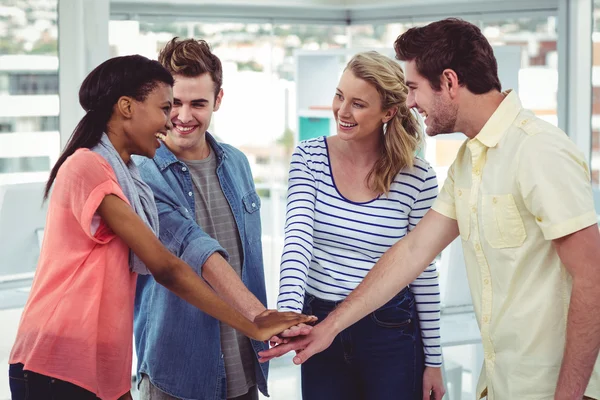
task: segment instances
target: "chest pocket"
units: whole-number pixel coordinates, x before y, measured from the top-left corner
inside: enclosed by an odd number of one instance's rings
[[[249,243],[255,243],[261,239],[261,227],[260,212],[261,204],[260,197],[253,191],[243,196],[242,200],[243,202],[245,212],[244,219],[244,227],[247,239]]]
[[[482,222],[485,238],[491,247],[499,249],[504,248],[518,247],[522,245],[527,237],[523,222],[512,194],[506,194],[504,195],[486,195],[482,196]]]
[[[461,238],[465,241],[469,239],[470,235],[470,220],[469,207],[470,189],[467,189],[455,187],[454,191],[455,199],[455,204],[457,221]]]

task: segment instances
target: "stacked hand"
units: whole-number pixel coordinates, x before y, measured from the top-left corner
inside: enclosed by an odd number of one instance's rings
[[[324,322],[314,327],[312,327],[302,324],[289,328],[282,332],[280,336],[277,340],[271,340],[272,344],[279,343],[274,347],[265,351],[259,352],[259,362],[265,362],[271,360],[272,358],[279,357],[290,351],[295,351],[296,355],[293,360],[294,364],[298,365],[308,360],[311,356],[324,350],[331,344],[336,334],[333,330],[328,327]]]
[[[290,331],[290,328],[302,324],[316,322],[317,318],[313,316],[309,316],[292,312],[279,312],[275,310],[266,310],[255,317],[253,321],[256,327],[257,331],[253,336],[254,339],[264,341],[274,338],[278,334],[284,331]],[[295,331],[303,331],[297,328]]]

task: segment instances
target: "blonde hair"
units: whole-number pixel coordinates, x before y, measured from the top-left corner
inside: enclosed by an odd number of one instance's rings
[[[405,167],[412,168],[415,155],[422,142],[422,134],[417,120],[406,104],[408,93],[403,70],[397,62],[375,51],[370,51],[357,54],[350,60],[345,69],[350,71],[358,78],[372,84],[380,95],[383,110],[387,110],[393,107],[398,107],[397,111],[384,129],[384,150],[367,176],[367,181],[370,189],[378,193],[388,193],[395,176]]]

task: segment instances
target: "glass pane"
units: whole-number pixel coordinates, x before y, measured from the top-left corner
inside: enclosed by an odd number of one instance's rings
[[[16,192],[21,193],[22,183],[46,181],[51,166],[57,159],[60,148],[58,128],[59,108],[58,77],[58,45],[57,12],[58,0],[1,0],[0,5],[0,235],[2,239],[0,246],[0,297],[0,358],[6,365],[14,340],[23,306],[28,295],[28,279],[21,277],[21,281],[11,281],[15,270],[21,271],[24,265],[36,258],[40,246],[29,246],[26,241],[19,242],[17,251],[19,263],[14,263],[14,253],[11,238],[26,235],[24,227],[29,227],[27,218],[19,219],[20,228],[10,216],[17,212],[29,215],[41,209],[42,196],[34,198],[28,195],[21,196],[14,202]],[[7,374],[0,374],[0,399],[11,398]],[[37,244],[36,232],[32,229],[29,238]],[[34,201],[35,205],[21,203],[21,199]],[[11,236],[7,242],[7,233]]]
[[[45,180],[51,166],[57,158],[60,150],[60,142],[58,130],[59,106],[58,79],[58,51],[57,0],[4,0],[0,9],[0,161],[0,184],[15,183]],[[32,160],[46,160],[39,163]]]

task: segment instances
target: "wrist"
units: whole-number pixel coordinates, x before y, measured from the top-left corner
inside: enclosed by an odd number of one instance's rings
[[[250,313],[249,318],[253,323],[257,317],[266,311],[267,311],[267,308],[263,306],[255,309]]]
[[[344,329],[341,325],[335,313],[332,313],[317,325],[321,326],[320,327],[328,332],[334,337],[338,335]]]

